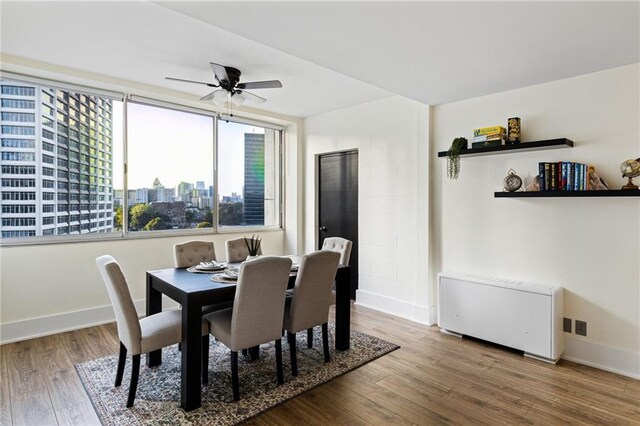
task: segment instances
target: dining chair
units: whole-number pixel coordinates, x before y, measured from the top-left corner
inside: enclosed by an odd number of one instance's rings
[[[231,365],[233,401],[239,401],[238,355],[238,351],[251,348],[275,340],[277,379],[278,384],[284,383],[282,364],[282,355],[281,344],[285,297],[292,262],[290,258],[268,256],[259,258],[250,262],[243,262],[240,266],[233,308],[222,310],[209,314],[204,317],[209,324],[211,334],[231,350]]]
[[[340,253],[340,264],[345,265],[349,265],[352,246],[352,241],[346,239],[341,237],[327,237],[323,242],[322,250],[334,251],[335,252]],[[313,329],[308,329],[308,336],[307,340],[308,348],[312,348],[313,340]],[[336,301],[336,295],[335,290],[332,289],[331,294],[331,305],[335,305]]]
[[[216,256],[214,242],[193,240],[173,245],[174,257],[174,268],[185,268],[193,266],[202,262],[217,261]]]
[[[173,245],[174,257],[174,268],[185,268],[193,266],[203,262],[216,261],[215,247],[213,242],[193,240]],[[218,303],[204,306],[202,308],[203,315],[222,309],[228,308],[232,306],[232,301]]]
[[[346,239],[341,237],[328,237],[323,241],[322,250],[327,250],[336,252],[340,253],[340,264],[345,265],[349,265],[352,246],[352,241]]]
[[[132,366],[130,387],[126,407],[129,408],[133,406],[137,388],[140,365],[140,355],[145,353],[178,343],[182,340],[181,332],[182,328],[182,314],[180,310],[171,310],[165,311],[139,319],[129,289],[126,279],[117,261],[111,255],[103,255],[96,259],[97,266],[106,286],[115,314],[120,347],[115,383],[116,388],[121,385],[128,350],[132,355]],[[208,365],[209,332],[208,323],[203,320],[202,333],[202,350],[203,364]],[[207,383],[207,376],[203,370],[203,382]]]
[[[328,335],[328,318],[331,301],[331,291],[340,259],[340,253],[321,250],[302,256],[292,295],[286,299],[283,329],[287,331],[287,335],[290,351],[292,375],[297,376],[296,333],[303,330],[307,329],[307,336],[313,338],[313,327],[321,325],[322,329],[323,347],[325,362],[330,362]]]
[[[226,254],[227,262],[231,263],[242,262],[246,260],[247,256],[249,256],[249,251],[244,236],[239,238],[233,239],[225,241]],[[262,248],[259,246],[257,254],[262,256]]]

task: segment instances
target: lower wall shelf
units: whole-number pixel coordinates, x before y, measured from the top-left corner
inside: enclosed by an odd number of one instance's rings
[[[592,190],[590,191],[538,191],[494,192],[494,198],[546,198],[569,197],[640,197],[640,190]]]

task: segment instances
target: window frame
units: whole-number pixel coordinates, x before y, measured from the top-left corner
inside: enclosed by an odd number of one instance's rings
[[[124,196],[123,225],[122,230],[109,233],[90,233],[74,235],[50,235],[0,238],[0,247],[21,246],[48,244],[63,244],[84,242],[111,241],[131,239],[159,238],[204,235],[229,234],[244,232],[262,232],[279,231],[284,229],[285,187],[285,126],[272,122],[258,120],[238,115],[227,116],[213,109],[206,109],[123,92],[108,90],[0,70],[0,79],[9,80],[7,86],[13,83],[36,86],[36,90],[52,89],[54,98],[58,90],[109,99],[122,102],[123,128],[122,142],[123,192],[127,195],[128,187],[127,177],[128,167],[127,148],[128,144],[127,125],[127,106],[129,102],[207,116],[213,119],[213,185],[214,189],[213,200],[214,222],[211,228],[178,229],[151,231],[138,231],[132,232],[127,229],[128,217],[128,197]],[[220,227],[218,217],[219,202],[218,181],[218,123],[220,119],[231,122],[258,126],[278,131],[279,137],[276,165],[277,183],[277,224],[271,225],[229,226]],[[36,139],[42,140],[42,136],[36,133]],[[115,225],[115,209],[112,220]],[[39,127],[39,123],[35,122],[35,127]]]
[[[233,116],[233,117],[220,114],[217,120],[239,124],[262,127],[279,132],[277,169],[278,179],[278,185],[276,192],[278,211],[277,215],[278,219],[278,224],[273,225],[229,226],[225,226],[221,230],[217,216],[215,226],[218,234],[236,234],[242,231],[254,232],[284,229],[283,225],[284,217],[283,213],[284,205],[284,150],[284,126],[247,118]],[[218,168],[216,163],[215,191],[216,195],[215,203],[216,213],[218,210],[219,198],[217,190]],[[215,155],[218,159],[218,141],[216,138],[215,151]],[[215,130],[216,134],[218,130],[218,122],[216,122]]]

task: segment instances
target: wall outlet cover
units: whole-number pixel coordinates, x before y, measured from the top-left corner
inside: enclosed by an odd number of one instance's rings
[[[586,321],[575,320],[575,334],[583,336],[587,336],[587,325]]]

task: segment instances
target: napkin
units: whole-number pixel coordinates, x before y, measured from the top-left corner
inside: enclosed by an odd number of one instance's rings
[[[224,269],[224,264],[221,264],[214,261],[210,261],[212,262],[202,262],[194,267],[198,270],[204,271],[208,271]]]

